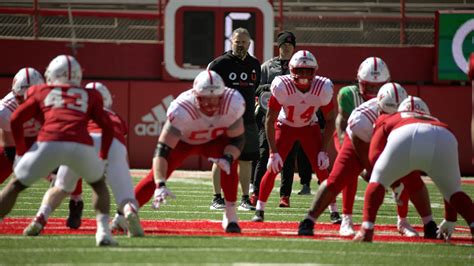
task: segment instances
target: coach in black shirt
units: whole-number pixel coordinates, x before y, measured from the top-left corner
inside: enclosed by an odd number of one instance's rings
[[[242,200],[238,210],[254,210],[249,201],[249,186],[251,175],[251,169],[252,161],[258,159],[258,132],[254,116],[255,106],[255,92],[259,84],[261,76],[260,61],[248,53],[250,42],[250,34],[245,28],[238,28],[232,32],[232,49],[228,51],[214,60],[209,64],[208,69],[212,70],[218,73],[224,80],[226,87],[233,88],[240,92],[246,102],[246,109],[243,118],[245,126],[245,146],[239,158],[239,174],[242,191]],[[213,169],[214,197],[210,209],[224,209],[225,205],[221,195],[221,191],[219,170],[214,164]]]

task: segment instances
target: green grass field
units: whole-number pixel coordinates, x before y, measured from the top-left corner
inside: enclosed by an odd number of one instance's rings
[[[237,265],[266,263],[267,264],[398,264],[474,265],[474,247],[470,245],[454,245],[442,243],[376,242],[370,244],[353,243],[347,240],[337,238],[323,241],[307,238],[245,237],[245,229],[242,237],[228,236],[194,236],[150,235],[144,238],[130,239],[123,235],[117,236],[120,246],[112,248],[96,248],[94,235],[44,235],[37,237],[26,237],[19,235],[0,235],[0,264],[8,265],[17,264],[166,264],[200,264]],[[168,186],[176,195],[176,200],[170,201],[158,211],[152,210],[148,203],[140,211],[141,218],[148,220],[221,220],[222,212],[208,210],[212,195],[212,186],[209,172],[189,172],[179,171],[168,181]],[[278,180],[268,204],[265,215],[266,221],[299,221],[304,215],[313,197],[309,196],[300,196],[295,193],[301,188],[299,182],[295,179],[290,209],[278,208]],[[40,204],[42,196],[49,184],[42,180],[21,194],[14,209],[7,217],[33,217]],[[377,219],[377,224],[396,224],[395,204],[388,193]],[[434,216],[437,223],[441,222],[443,213],[442,197],[432,184],[428,183]],[[363,193],[366,183],[360,180],[354,211],[354,223],[360,223],[363,203]],[[84,190],[85,209],[84,216],[90,218],[95,217],[90,205],[90,188],[85,185]],[[51,217],[65,218],[67,214],[67,201]],[[412,224],[422,224],[411,205],[409,219]],[[251,219],[253,212],[239,212],[239,218],[243,221]],[[474,198],[474,185],[463,185],[463,189]],[[329,214],[324,214],[318,222],[329,223]],[[465,223],[460,217],[458,225],[465,227]],[[314,193],[317,186],[313,180],[312,187]],[[134,177],[134,182],[138,181],[140,177]],[[341,207],[340,196],[337,203]]]

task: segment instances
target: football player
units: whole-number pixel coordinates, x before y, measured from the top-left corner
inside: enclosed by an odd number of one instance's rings
[[[128,131],[126,124],[122,118],[111,110],[113,101],[110,93],[107,87],[103,84],[99,82],[93,82],[86,85],[86,88],[99,91],[102,96],[104,108],[114,125],[114,138],[109,150],[108,161],[106,169],[106,181],[111,188],[118,207],[118,212],[122,215],[116,215],[115,223],[119,224],[121,229],[127,230],[129,236],[138,237],[144,235],[138,216],[138,205],[134,195],[132,179],[130,173],[125,137]],[[59,169],[53,185],[45,194],[42,205],[33,220],[24,231],[24,235],[34,236],[39,235],[44,227],[51,212],[57,208],[63,199],[73,191],[79,178],[81,178],[67,166],[62,165]],[[95,149],[99,151],[101,144],[102,130],[95,122],[89,121],[88,130],[94,142]],[[112,223],[112,229],[119,226]]]
[[[49,64],[45,73],[46,84],[34,86],[28,90],[25,102],[16,109],[11,118],[11,129],[16,145],[16,154],[20,157],[14,169],[15,177],[1,190],[0,205],[0,218],[4,217],[11,211],[20,192],[33,184],[40,178],[47,175],[53,170],[61,165],[66,165],[82,176],[92,187],[94,196],[93,204],[97,214],[96,245],[101,246],[117,245],[112,236],[108,224],[110,207],[108,190],[103,178],[105,163],[113,136],[113,126],[109,117],[103,109],[103,101],[98,91],[81,88],[82,68],[74,57],[66,55],[60,55],[53,59]],[[24,139],[23,124],[39,113],[44,120],[36,142],[28,149]],[[90,119],[94,120],[102,129],[102,144],[99,156],[94,148],[92,140],[87,130],[87,124]]]
[[[373,131],[373,124],[379,115],[386,113],[393,113],[397,111],[397,107],[407,96],[405,89],[397,83],[387,83],[380,88],[378,93],[378,97],[368,100],[355,109],[349,118],[344,142],[340,150],[328,179],[322,183],[316,195],[312,205],[305,218],[300,224],[298,232],[299,235],[313,235],[313,231],[315,220],[319,217],[330,201],[334,199],[347,184],[351,182],[357,182],[359,173],[365,168],[370,172],[371,166],[368,160],[368,150]],[[436,224],[432,220],[431,211],[427,194],[427,190],[418,173],[413,173],[411,178],[405,183],[407,188],[409,188],[415,193],[424,193],[414,200],[419,209],[424,222],[428,225],[424,227],[431,229],[430,233],[431,238],[436,237]],[[345,236],[355,235],[351,218],[349,225],[341,224],[340,235]],[[414,229],[410,227],[414,234],[408,235],[403,229],[409,226],[408,221],[404,220],[405,226],[398,226],[399,232],[403,235],[414,236],[418,235]]]
[[[392,183],[411,172],[417,170],[426,172],[434,182],[449,205],[465,219],[471,231],[473,242],[474,240],[474,206],[472,200],[461,188],[461,180],[458,157],[457,140],[447,125],[431,115],[425,102],[417,97],[410,97],[400,104],[399,112],[391,115],[386,115],[379,117],[375,124],[374,133],[370,147],[369,156],[370,163],[374,165],[369,184],[365,193],[363,216],[363,222],[360,230],[353,239],[357,241],[371,242],[373,240],[375,219],[379,208],[383,202],[385,191]]]
[[[153,160],[153,175],[148,175],[139,182],[135,189],[136,197],[141,207],[148,201],[154,193],[152,207],[158,209],[165,203],[168,197],[174,198],[174,194],[166,187],[166,181],[175,169],[181,165],[185,158],[191,155],[203,155],[220,168],[220,176],[225,199],[225,207],[222,224],[226,233],[241,233],[236,210],[237,191],[239,179],[237,171],[238,159],[243,148],[244,140],[244,126],[242,116],[245,110],[245,102],[242,96],[235,90],[226,88],[222,79],[215,71],[207,70],[197,75],[193,84],[193,88],[182,93],[172,103],[167,111],[167,119],[160,135]]]
[[[12,114],[25,99],[25,95],[28,88],[34,85],[43,84],[44,82],[43,76],[36,70],[29,67],[19,69],[13,80],[11,90],[0,102],[0,147],[0,185],[9,177],[13,171],[13,163],[15,158],[16,150],[15,145],[10,126],[10,119]],[[35,142],[41,125],[40,122],[35,119],[31,119],[24,124],[24,134],[28,148]]]
[[[348,86],[341,88],[337,96],[338,108],[338,114],[336,120],[336,130],[334,142],[336,149],[338,152],[343,144],[346,133],[348,119],[354,109],[363,103],[375,97],[380,87],[390,80],[390,74],[388,66],[381,58],[375,57],[367,57],[360,65],[357,72],[357,85]],[[351,178],[342,191],[342,220],[340,230],[340,235],[350,235],[354,233],[352,226],[352,215],[355,197],[357,189],[357,178]],[[399,197],[399,201],[400,205],[397,205],[398,219],[397,226],[404,235],[411,236],[416,236],[417,234],[406,220],[408,213],[408,196],[407,191],[403,191]],[[362,175],[367,175],[364,171]]]

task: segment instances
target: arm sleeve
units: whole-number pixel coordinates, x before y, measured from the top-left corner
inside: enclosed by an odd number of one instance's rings
[[[372,137],[373,131],[373,125],[366,116],[362,114],[359,112],[354,112],[350,117],[348,121],[348,127],[350,127],[349,133],[351,137],[355,136],[363,141],[367,143],[369,143]]]
[[[339,107],[341,110],[349,115],[350,115],[353,110],[354,110],[355,106],[354,107],[354,102],[351,95],[350,90],[348,90],[344,88],[342,88],[339,92],[337,98],[338,96],[338,103]]]

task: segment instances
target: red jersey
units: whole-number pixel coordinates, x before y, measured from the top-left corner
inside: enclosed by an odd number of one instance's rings
[[[110,110],[106,109],[103,110],[109,115],[109,117],[113,123],[114,131],[114,138],[115,138],[123,144],[126,145],[125,135],[126,137],[128,130],[128,128],[126,122],[117,114]],[[102,133],[102,130],[94,121],[90,120],[88,126],[88,131],[91,133]]]
[[[449,129],[448,125],[439,121],[438,119],[432,116],[416,112],[398,112],[391,115],[385,114],[381,115],[375,122],[374,127],[374,131],[370,146],[369,155],[369,159],[372,166],[373,166],[385,147],[387,142],[388,137],[393,130],[401,127],[405,125],[416,123],[425,123],[434,125],[442,127]]]
[[[101,158],[106,159],[113,136],[113,128],[112,123],[108,115],[103,111],[103,101],[101,96],[98,91],[65,85],[57,85],[53,86],[42,84],[31,87],[27,92],[28,96],[27,100],[21,105],[17,109],[12,115],[11,122],[11,129],[15,140],[18,155],[23,155],[27,150],[25,144],[23,128],[23,123],[35,116],[38,115],[42,118],[43,124],[37,138],[38,141],[64,141],[81,143],[92,146],[93,142],[87,129],[88,120],[92,119],[103,129],[102,144],[100,155]]]

